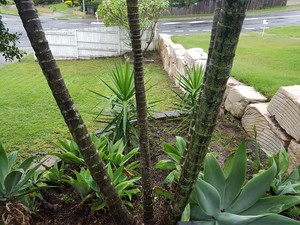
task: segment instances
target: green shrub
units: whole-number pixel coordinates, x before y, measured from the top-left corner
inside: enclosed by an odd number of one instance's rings
[[[68,7],[72,7],[73,6],[73,2],[69,0],[68,0],[64,2]]]

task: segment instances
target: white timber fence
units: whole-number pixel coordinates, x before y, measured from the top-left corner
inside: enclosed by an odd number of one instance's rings
[[[55,59],[65,60],[70,59],[88,59],[95,58],[116,56],[121,55],[131,50],[131,48],[125,43],[129,43],[129,37],[127,31],[124,30],[118,27],[102,27],[98,28],[70,29],[55,30],[47,31],[45,32],[50,48]],[[142,49],[144,49],[147,45],[151,35],[151,31],[145,31],[142,37]],[[155,50],[156,44],[157,35],[155,31],[153,40],[149,46],[148,50]]]

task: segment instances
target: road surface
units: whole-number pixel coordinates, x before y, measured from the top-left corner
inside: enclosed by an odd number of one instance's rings
[[[244,22],[243,29],[242,31],[259,31],[263,29],[263,20],[267,20],[268,22],[265,29],[281,26],[289,26],[293,25],[300,26],[300,7],[293,10],[280,12],[272,12],[263,14],[251,15],[247,16]],[[189,18],[187,19],[182,19],[178,20],[174,19],[170,20],[161,20],[158,24],[158,33],[175,34],[184,34],[197,33],[210,32],[212,24],[212,18],[207,18],[197,19]],[[92,27],[103,26],[103,23],[96,24],[94,20],[85,20],[81,19],[71,20],[59,20],[54,18],[55,14],[45,14],[40,16],[41,22],[44,30],[70,29],[74,29]],[[32,51],[31,46],[21,22],[20,18],[18,16],[2,15],[2,19],[11,32],[23,33],[20,38],[19,48],[25,50],[30,54]],[[0,56],[0,65],[5,63],[4,57]]]

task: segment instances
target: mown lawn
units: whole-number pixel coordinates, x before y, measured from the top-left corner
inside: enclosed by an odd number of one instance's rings
[[[55,145],[59,140],[63,140],[70,137],[66,126],[43,76],[38,64],[33,59],[32,55],[23,60],[21,63],[11,64],[1,68],[0,73],[0,140],[8,150],[19,150],[23,156],[25,155],[41,151],[50,152],[54,150]],[[89,131],[92,132],[100,128],[100,124],[94,121],[95,115],[103,108],[105,104],[99,101],[94,94],[88,90],[91,90],[107,94],[109,93],[100,82],[100,78],[110,83],[110,73],[120,58],[108,58],[110,59],[66,61],[59,61],[58,63],[61,69],[63,76],[71,94],[88,127]],[[171,90],[171,84],[161,65],[157,64],[145,64],[145,79],[148,80],[147,86],[154,86],[148,92],[148,100],[164,100],[156,108],[157,111],[168,110],[173,104],[173,94]]]
[[[275,94],[279,87],[297,84],[300,84],[300,65],[299,61],[300,57],[300,26],[291,26],[289,27],[280,27],[267,30],[266,35],[262,36],[260,32],[252,32],[242,33],[239,42],[235,59],[231,75],[242,82],[255,87],[269,98],[270,98]],[[172,38],[174,42],[183,44],[184,48],[201,47],[207,51],[210,34],[194,34],[192,35],[173,36]]]

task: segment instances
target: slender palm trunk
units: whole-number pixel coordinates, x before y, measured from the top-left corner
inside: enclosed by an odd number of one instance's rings
[[[216,2],[213,20],[212,28],[211,33],[210,44],[208,52],[208,58],[207,63],[210,60],[214,45],[215,41],[216,34],[217,30],[217,26],[219,21],[221,9],[223,4],[223,0],[216,0]]]
[[[99,156],[92,141],[85,125],[78,111],[77,110],[65,84],[60,71],[54,59],[45,36],[41,23],[31,0],[15,0],[15,2],[24,26],[41,68],[48,82],[48,84],[67,125],[74,139],[78,145],[85,161],[106,202],[115,221],[119,225],[137,224],[136,222],[123,204],[114,187],[106,171],[105,165]]]
[[[150,157],[150,151],[148,134],[147,111],[146,95],[145,93],[144,78],[142,57],[141,38],[139,19],[138,4],[138,0],[127,0],[127,5],[129,25],[131,36],[132,49],[133,53],[134,61],[134,70],[135,90],[137,110],[137,115],[139,131],[139,138],[140,152],[139,150],[141,165],[141,169],[140,169],[142,177],[143,191],[144,220],[145,224],[153,224],[154,215],[153,214],[153,205],[152,182],[151,169],[152,167]]]
[[[223,7],[217,29],[214,46],[210,59],[206,68],[205,75],[204,84],[200,93],[198,104],[197,112],[195,116],[195,123],[191,130],[191,140],[188,147],[188,151],[182,170],[175,194],[174,199],[171,204],[171,213],[168,220],[165,224],[174,225],[179,221],[182,213],[187,203],[194,184],[199,174],[203,160],[206,154],[211,137],[216,124],[217,117],[226,87],[226,85],[232,65],[242,26],[248,2],[248,0],[226,0]]]

